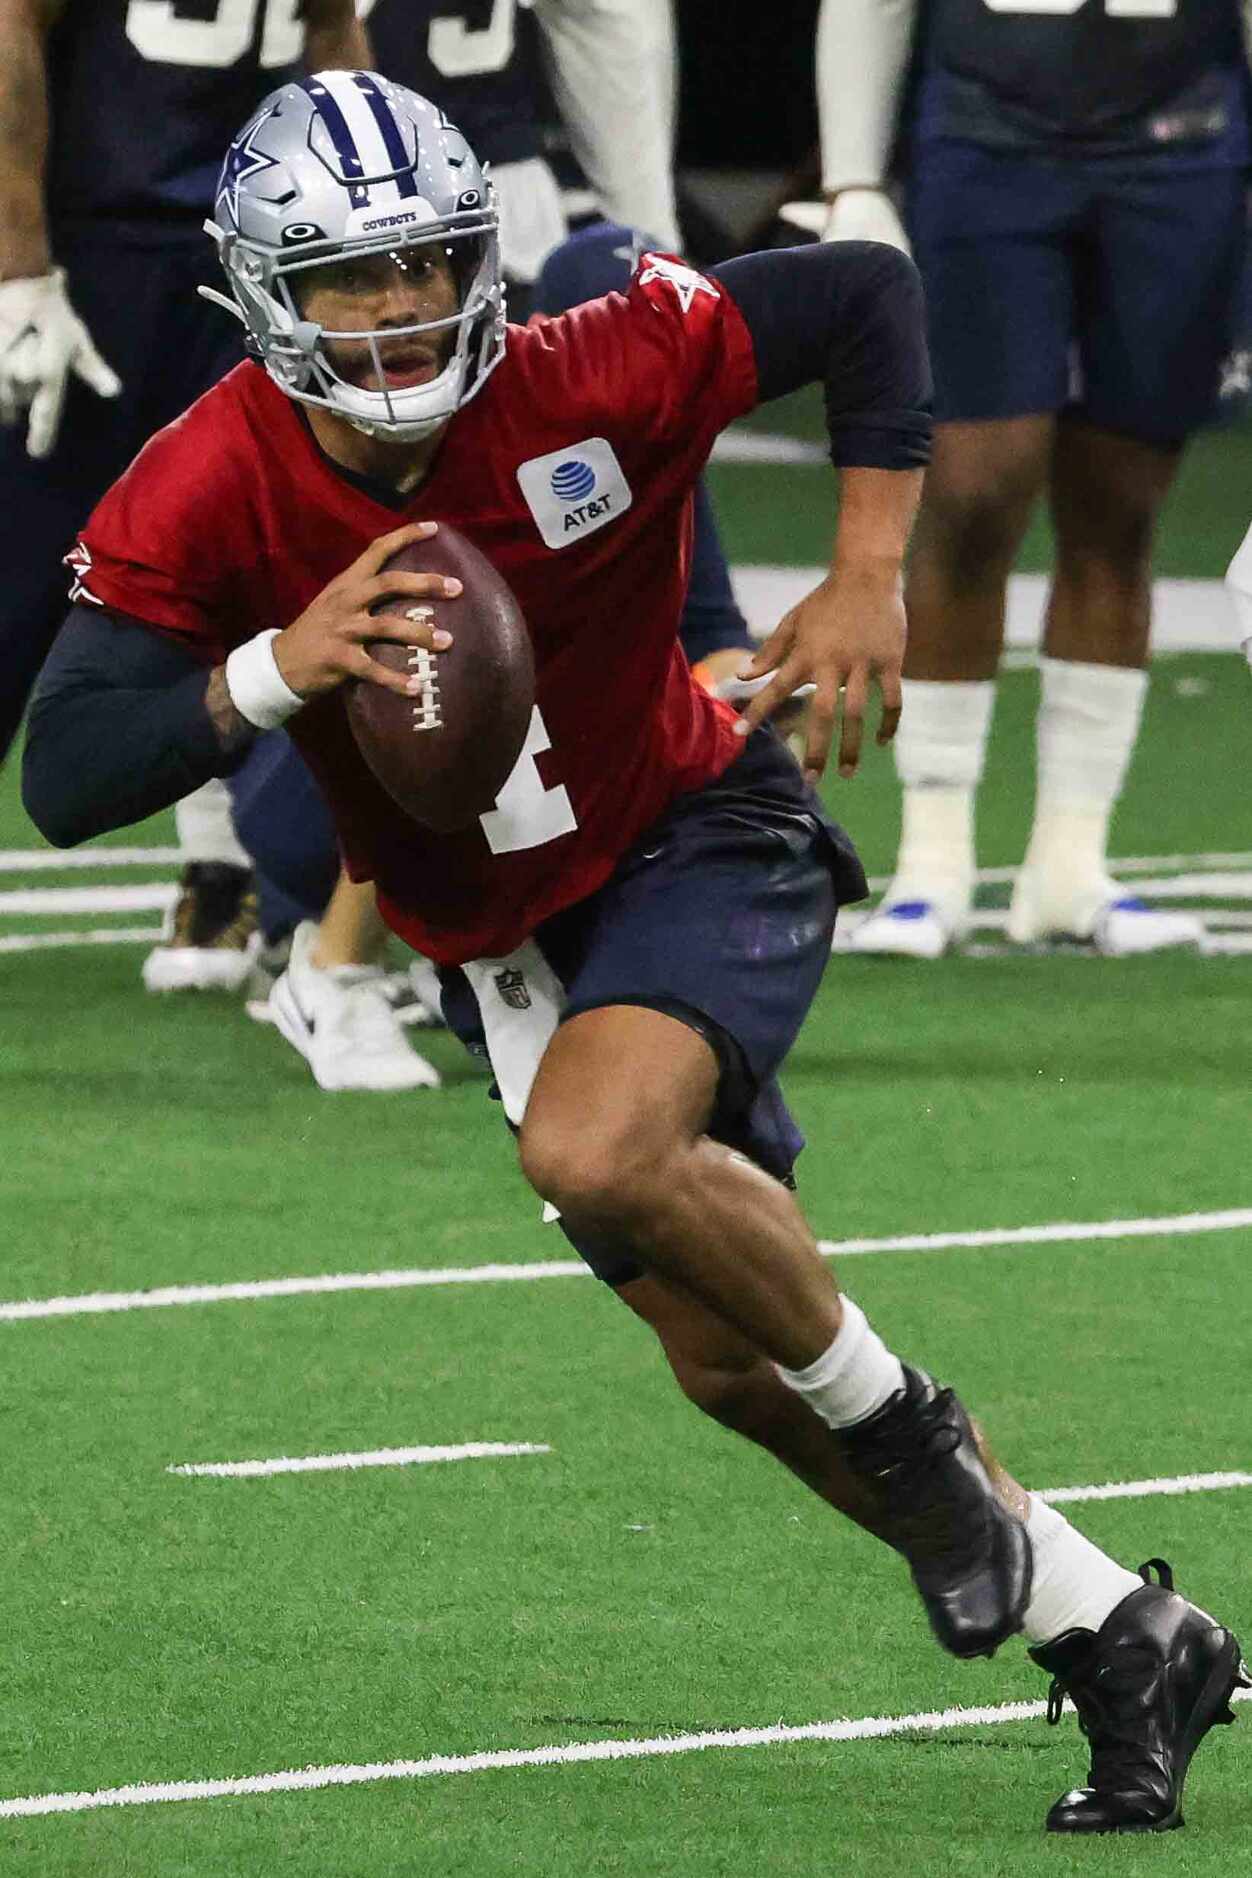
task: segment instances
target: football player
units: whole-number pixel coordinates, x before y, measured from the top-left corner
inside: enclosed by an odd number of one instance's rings
[[[350,0],[244,0],[180,13],[158,0],[4,0],[0,10],[0,426],[0,559],[7,570],[0,606],[0,762],[15,737],[33,681],[64,612],[64,556],[91,507],[153,431],[173,419],[240,358],[238,340],[195,296],[206,275],[202,233],[224,142],[257,99],[309,54],[318,65],[360,62],[368,52]],[[188,862],[170,939],[144,965],[150,989],[241,984],[256,911],[250,863],[232,831],[224,789],[214,782],[177,811]]]
[[[258,747],[232,786],[236,827],[267,882],[285,896],[288,924],[295,927],[288,953],[267,997],[248,1001],[250,1015],[270,1023],[306,1059],[319,1086],[388,1089],[413,1086],[415,1062],[429,1087],[438,1083],[434,1069],[396,1037],[396,1027],[378,1007],[376,993],[386,937],[370,890],[335,874],[337,844],[333,822],[306,765],[287,736],[274,736]],[[707,490],[701,480],[694,493],[691,564],[680,624],[680,641],[697,680],[716,695],[737,695],[746,689],[737,676],[752,639],[734,597]],[[598,222],[562,243],[546,260],[535,284],[533,317],[552,314],[608,292],[626,290],[636,262],[650,244],[637,230]],[[416,960],[407,980],[396,974],[387,983],[402,997],[397,1012],[405,1023],[437,1021],[439,997],[425,960]],[[773,719],[781,729],[789,707],[785,706]],[[343,1001],[351,999],[355,1008],[345,1021]]]
[[[443,966],[449,1021],[490,1060],[527,1177],[592,1269],[657,1331],[680,1385],[705,1411],[773,1452],[819,1493],[905,1555],[938,1641],[959,1657],[990,1653],[1018,1630],[1080,1708],[1094,1748],[1092,1781],[1052,1809],[1057,1831],[1176,1826],[1187,1760],[1245,1675],[1233,1635],[1162,1582],[1140,1582],[987,1456],[955,1394],[897,1358],[831,1276],[790,1187],[799,1138],[775,1078],[825,969],[837,907],[866,890],[856,853],[764,720],[802,681],[816,684],[804,765],[816,777],[838,729],[839,773],[855,773],[871,687],[882,690],[881,743],[895,730],[905,632],[900,569],[928,443],[928,373],[916,270],[889,246],[847,243],[741,257],[705,274],[645,252],[626,296],[611,295],[525,329],[504,325],[495,208],[472,151],[428,102],[367,72],[328,72],[276,92],[231,147],[216,210],[218,250],[254,355],[149,447],[94,512],[82,538],[91,569],[37,689],[24,772],[26,806],[51,840],[65,844],[129,821],[238,760],[258,729],[286,722],[327,795],[353,875],[373,879],[391,928]],[[446,523],[474,539],[516,591],[534,646],[537,696],[523,750],[494,807],[457,834],[433,835],[401,812],[364,763],[345,716],[344,681],[378,684],[407,699],[412,682],[372,660],[364,644],[379,634],[439,655],[451,639],[423,603],[461,587],[432,573],[384,571],[392,555]],[[749,663],[771,680],[740,717],[694,682],[677,643],[694,484],[717,431],[756,403],[822,381],[841,505],[831,571]],[[368,611],[385,595],[404,600],[405,616]]]
[[[1112,956],[1199,941],[1203,927],[1192,914],[1149,908],[1118,885],[1106,865],[1108,826],[1133,751],[1147,688],[1153,532],[1188,438],[1214,409],[1244,247],[1249,156],[1248,85],[1237,0],[1092,0],[1047,6],[1014,0],[825,0],[817,39],[828,235],[905,239],[886,184],[897,147],[906,177],[904,220],[926,288],[939,422],[908,582],[907,706],[896,755],[905,798],[898,865],[880,911],[855,934],[858,950],[934,958],[960,937],[968,920],[975,877],[974,813],[1003,638],[1006,582],[1034,507],[1046,494],[1057,545],[1043,637],[1035,820],[1008,914],[1008,935],[1020,944],[1068,935]],[[909,112],[899,111],[912,48],[919,76]]]

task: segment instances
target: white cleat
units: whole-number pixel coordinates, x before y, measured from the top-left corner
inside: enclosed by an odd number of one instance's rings
[[[936,903],[918,899],[885,903],[849,932],[844,950],[868,956],[892,956],[931,960],[940,958],[961,935],[958,926],[943,915]]]
[[[1125,892],[1114,880],[1107,881],[1104,894],[1089,890],[1077,896],[1025,867],[1018,873],[1006,926],[1007,937],[1019,946],[1066,938],[1089,944],[1100,956],[1121,957],[1176,948],[1199,947],[1206,938],[1203,921],[1193,913],[1155,908],[1136,896]]]
[[[1197,916],[1187,912],[1157,909],[1132,896],[1126,896],[1105,907],[1097,918],[1092,934],[1092,942],[1101,956],[1118,957],[1178,948],[1199,948],[1205,939],[1205,923]]]
[[[320,1088],[329,1091],[348,1089],[390,1091],[440,1087],[440,1078],[433,1065],[412,1049],[386,998],[383,969],[376,966],[352,966],[318,969],[309,956],[318,931],[314,922],[303,922],[293,936],[290,962],[269,993],[269,1013],[278,1031],[306,1059]]]

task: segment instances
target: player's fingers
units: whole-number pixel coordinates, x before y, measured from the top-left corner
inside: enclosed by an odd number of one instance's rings
[[[810,703],[805,729],[805,743],[803,767],[806,780],[815,785],[824,771],[828,759],[838,704],[838,678],[824,681],[818,685]]]
[[[880,686],[882,698],[882,711],[876,739],[879,746],[884,746],[892,742],[898,729],[902,711],[902,690],[900,669],[896,666],[880,675]]]
[[[122,381],[100,354],[85,331],[73,362],[75,371],[98,395],[107,398],[115,398],[122,390]]]
[[[752,655],[745,657],[738,669],[738,675],[742,678],[754,678],[776,669],[788,655],[794,636],[791,614],[788,614]]]
[[[400,696],[411,695],[412,675],[405,671],[394,671],[368,655],[363,647],[359,647],[355,658],[351,662],[347,675],[392,691]]]
[[[46,457],[52,450],[60,424],[66,394],[67,372],[63,369],[41,384],[31,403],[27,439],[27,455],[35,459]]]
[[[398,572],[381,573],[365,580],[354,598],[364,608],[387,599],[397,598],[417,601],[458,597],[463,589],[460,579],[431,572]]]
[[[780,706],[794,691],[800,681],[800,674],[797,667],[784,664],[772,681],[753,697],[740,714],[735,727],[738,735],[746,738]]]
[[[391,556],[404,547],[421,540],[429,539],[437,532],[438,524],[432,520],[407,524],[376,539],[364,550],[353,565],[354,570],[366,575],[376,574]]]
[[[418,604],[405,609],[403,613],[389,612],[377,614],[363,613],[357,615],[353,623],[353,636],[358,643],[379,640],[405,645],[414,645],[436,651],[446,650],[454,642],[454,635],[445,628],[436,625],[432,607]]]
[[[849,780],[855,773],[859,761],[868,693],[868,674],[864,665],[855,667],[847,676],[844,693],[839,754],[839,774]]]

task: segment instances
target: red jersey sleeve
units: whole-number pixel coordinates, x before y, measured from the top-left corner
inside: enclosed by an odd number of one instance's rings
[[[94,510],[67,562],[73,574],[70,600],[124,612],[178,638],[207,663],[219,663],[228,651],[261,628],[255,616],[256,570],[263,560],[250,492],[256,480],[239,437],[228,378],[148,442]]]
[[[611,294],[575,307],[559,317],[527,330],[538,339],[537,352],[554,352],[559,360],[562,410],[600,423],[608,436],[628,431],[695,465],[703,461],[720,430],[759,402],[753,342],[740,310],[718,280],[704,276],[674,257],[651,252],[643,254],[626,295]]]

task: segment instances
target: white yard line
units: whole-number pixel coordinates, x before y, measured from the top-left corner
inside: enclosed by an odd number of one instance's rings
[[[173,1802],[263,1795],[511,1769],[551,1767],[680,1755],[717,1749],[757,1748],[811,1741],[843,1742],[1039,1720],[1046,1714],[1046,1702],[1034,1701],[901,1715],[709,1731],[672,1736],[604,1740],[360,1764],[330,1764],[227,1779],[180,1780],[87,1791],[52,1793],[0,1800],[0,1819]],[[1252,1692],[1236,1690],[1232,1700],[1246,1701]]]
[[[1184,652],[1238,652],[1240,636],[1231,600],[1221,580],[1162,578],[1153,583],[1153,654]],[[739,564],[730,569],[736,598],[754,636],[763,637],[772,631],[784,614],[829,574],[828,566],[787,564]],[[1048,583],[1042,574],[1015,574],[1009,579],[1006,615],[1006,646],[1012,651],[1039,647]]]
[[[1076,1486],[1042,1490],[1038,1496],[1050,1503],[1062,1503],[1180,1495],[1197,1492],[1218,1491],[1252,1486],[1252,1472],[1226,1471],[1084,1486]]]
[[[180,866],[184,857],[178,847],[154,847],[150,848],[114,846],[101,848],[82,848],[71,851],[52,849],[0,850],[0,872],[54,872],[102,869],[135,866]]]
[[[89,945],[154,944],[165,936],[162,926],[142,927],[109,927],[0,935],[0,953],[18,953]]]
[[[524,1282],[591,1275],[581,1259],[440,1268],[415,1268],[170,1286],[137,1291],[89,1293],[0,1303],[0,1322],[340,1292],[373,1291],[498,1282]],[[1252,1228],[1252,1206],[1211,1212],[1090,1222],[1056,1222],[1021,1227],[818,1241],[822,1255],[838,1258],[879,1253],[938,1252],[947,1250],[1176,1236]]]
[[[106,871],[117,867],[177,865],[182,857],[178,848],[116,848],[65,851],[38,849],[0,850],[0,873],[57,872],[84,869]],[[1116,874],[1171,872],[1183,869],[1252,869],[1252,851],[1187,853],[1147,856],[1113,857],[1110,864]],[[1016,867],[980,868],[976,877],[979,884],[1009,884],[1016,878]]]
[[[181,1476],[227,1478],[254,1478],[285,1474],[326,1472],[430,1464],[551,1453],[548,1444],[473,1442],[447,1446],[415,1446],[367,1451],[243,1461],[170,1465],[165,1472]]]
[[[23,915],[66,915],[164,910],[177,899],[179,889],[174,882],[147,882],[127,886],[105,885],[0,890],[0,917]]]

